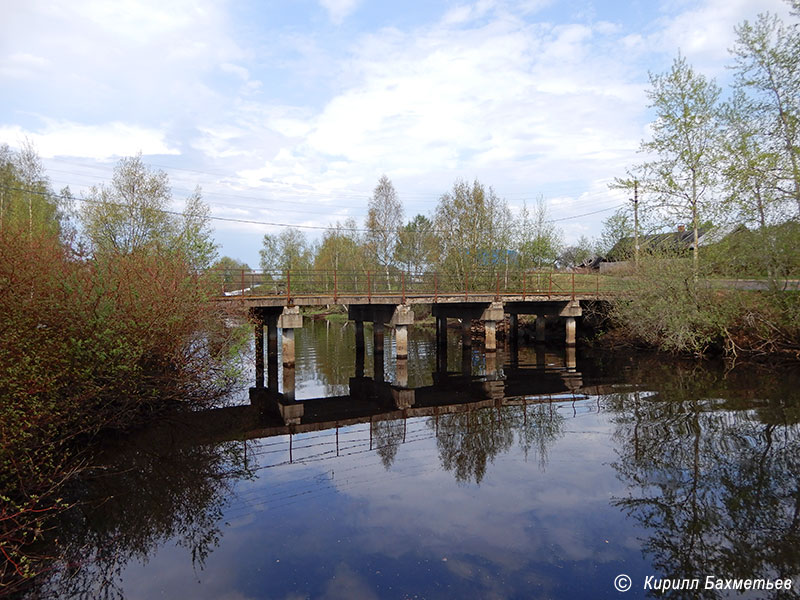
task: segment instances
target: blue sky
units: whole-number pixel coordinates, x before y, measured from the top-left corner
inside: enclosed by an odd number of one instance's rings
[[[370,195],[381,173],[390,176],[408,215],[432,213],[438,199],[457,178],[480,179],[516,208],[542,195],[568,241],[599,234],[602,221],[626,198],[608,190],[607,183],[633,163],[651,117],[647,109],[648,71],[664,72],[680,50],[695,68],[725,85],[731,74],[725,68],[736,24],[765,11],[789,14],[783,0],[675,0],[628,2],[485,0],[474,2],[331,0],[284,2],[228,2],[217,0],[70,0],[0,0],[0,141],[16,147],[26,136],[37,146],[56,190],[68,184],[75,194],[109,179],[118,158],[141,151],[146,162],[170,174],[177,210],[197,183],[216,217],[305,226],[311,239],[320,235],[319,228],[352,216],[362,223]],[[278,226],[217,221],[214,225],[221,252],[256,264],[263,233],[280,231]]]

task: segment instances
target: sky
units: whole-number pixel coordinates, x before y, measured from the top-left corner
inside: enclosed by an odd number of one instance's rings
[[[371,193],[382,173],[391,178],[409,220],[416,214],[432,215],[440,196],[458,179],[481,181],[516,210],[541,198],[568,243],[600,234],[603,220],[628,199],[624,192],[610,191],[607,184],[642,157],[636,154],[653,117],[647,101],[648,73],[666,72],[679,51],[696,70],[724,85],[730,81],[728,49],[734,44],[734,25],[765,11],[789,15],[783,0],[656,0],[623,2],[576,0],[381,1],[367,0],[226,1],[219,0],[0,0],[0,142],[17,148],[26,138],[36,146],[55,190],[68,186],[78,198],[92,186],[109,182],[118,159],[140,152],[145,163],[170,175],[176,211],[198,184],[210,208],[220,253],[257,265],[262,237],[292,224],[318,240],[326,227],[353,216],[362,225]]]

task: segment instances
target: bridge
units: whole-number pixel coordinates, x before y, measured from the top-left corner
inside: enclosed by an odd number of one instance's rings
[[[509,341],[515,344],[518,334],[518,315],[536,315],[536,341],[545,342],[545,319],[563,319],[566,346],[574,346],[576,341],[576,318],[583,316],[582,304],[625,290],[624,278],[596,273],[531,272],[502,269],[483,269],[456,275],[433,272],[308,270],[296,271],[219,271],[211,274],[219,288],[217,301],[247,307],[255,323],[256,385],[263,388],[264,372],[264,331],[266,327],[268,365],[277,369],[278,331],[282,337],[281,352],[284,368],[292,368],[295,360],[294,330],[303,326],[301,306],[347,305],[349,319],[355,322],[356,356],[364,356],[364,322],[372,323],[373,351],[378,357],[383,355],[386,324],[394,329],[396,358],[403,360],[408,356],[408,327],[414,324],[413,304],[430,304],[436,321],[437,346],[440,355],[445,356],[449,318],[460,320],[462,347],[469,348],[472,344],[472,321],[477,320],[484,326],[484,352],[493,353],[497,350],[496,333],[497,323],[509,315]]]

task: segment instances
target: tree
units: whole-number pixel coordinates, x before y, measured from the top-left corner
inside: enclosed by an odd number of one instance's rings
[[[96,253],[114,252],[128,254],[148,246],[157,246],[165,249],[169,247],[169,240],[173,233],[173,224],[168,211],[172,197],[167,174],[160,170],[152,171],[141,161],[141,153],[135,156],[121,159],[115,168],[110,185],[92,186],[80,212],[83,229]]]
[[[736,28],[737,39],[733,48],[736,89],[748,96],[748,118],[766,135],[767,143],[765,148],[779,156],[779,176],[772,179],[783,194],[794,200],[800,216],[800,31],[795,27],[788,27],[775,15],[767,13],[759,15],[755,23],[745,21]],[[798,3],[794,2],[795,15],[798,11]]]
[[[656,113],[656,120],[652,125],[653,139],[641,143],[641,150],[654,157],[638,167],[638,180],[646,197],[650,197],[655,204],[683,222],[691,223],[694,238],[693,249],[693,261],[695,277],[699,266],[699,226],[709,216],[713,203],[712,194],[716,183],[719,160],[717,138],[719,123],[717,102],[721,91],[713,81],[694,71],[682,56],[677,57],[667,74],[650,74],[651,89],[646,92]]]
[[[543,199],[539,197],[532,216],[525,202],[523,203],[514,233],[519,266],[523,269],[538,268],[536,269],[552,268],[558,258],[562,246],[561,233],[555,225],[549,220],[546,206]]]
[[[590,239],[583,234],[576,243],[568,246],[563,249],[559,256],[558,261],[562,267],[575,267],[594,256],[594,246]]]
[[[356,221],[351,218],[342,224],[337,221],[335,225],[326,231],[314,259],[314,268],[319,270],[336,271],[353,271],[360,270],[363,265],[363,249],[358,238]]]
[[[626,238],[632,237],[635,235],[633,217],[624,206],[623,208],[619,209],[612,215],[603,221],[603,227],[598,245],[598,249],[601,254],[605,256],[617,243]]]
[[[388,286],[389,268],[394,264],[395,250],[398,238],[398,232],[403,223],[404,211],[401,203],[391,182],[385,174],[380,179],[369,202],[367,215],[365,224],[366,230],[365,242],[371,257],[377,265],[385,270]]]
[[[398,242],[395,253],[395,259],[407,271],[414,276],[419,276],[435,261],[436,253],[436,239],[432,222],[425,216],[418,214],[400,230]]]
[[[173,247],[180,248],[190,266],[195,270],[207,269],[217,257],[218,246],[213,239],[213,231],[210,226],[210,208],[203,202],[201,189],[198,185],[195,190],[186,200],[186,205],[179,224]]]
[[[286,228],[279,235],[265,234],[260,252],[260,263],[262,270],[271,271],[304,270],[311,266],[312,254],[304,234],[296,228]]]
[[[451,191],[441,196],[435,212],[434,225],[439,243],[440,257],[440,265],[445,272],[462,280],[465,274],[478,268],[507,266],[510,237],[511,214],[505,201],[497,196],[491,187],[487,189],[476,179],[471,186],[462,180],[456,180]]]
[[[10,227],[26,230],[30,239],[43,231],[52,232],[60,231],[63,216],[58,196],[53,193],[39,156],[31,142],[25,140],[19,151],[13,151],[6,144],[0,145],[0,229]]]

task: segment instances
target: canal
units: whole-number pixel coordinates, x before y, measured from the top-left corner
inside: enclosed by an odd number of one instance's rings
[[[744,597],[797,597],[800,577],[800,378],[796,372],[674,360],[655,354],[578,351],[572,358],[558,346],[503,348],[488,363],[478,344],[463,354],[456,335],[451,336],[446,369],[438,368],[433,330],[411,327],[407,373],[400,374],[389,350],[377,379],[368,335],[363,377],[356,377],[353,324],[309,320],[296,334],[295,399],[314,407],[315,427],[289,429],[271,410],[250,405],[246,388],[228,408],[199,415],[177,415],[110,445],[93,473],[73,484],[70,495],[81,503],[63,517],[55,533],[61,566],[38,593],[45,597],[193,598],[197,599],[394,598],[605,598],[658,596],[659,591],[643,589],[664,580],[699,580],[699,589],[667,592],[667,597],[740,597],[737,591],[704,588],[706,579],[793,579],[791,590],[745,592]],[[623,594],[614,587],[621,574],[630,577],[630,590]],[[399,387],[418,391],[397,403]]]

